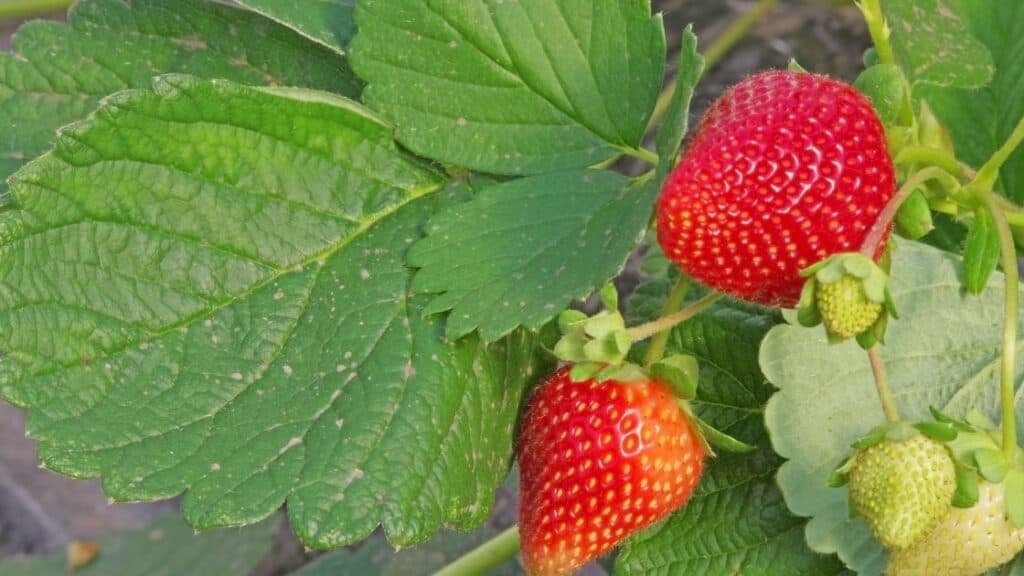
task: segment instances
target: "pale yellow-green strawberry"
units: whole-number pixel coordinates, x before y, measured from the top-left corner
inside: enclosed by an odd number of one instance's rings
[[[1004,501],[1004,485],[982,482],[979,486],[979,499],[973,507],[966,509],[952,508],[926,537],[913,546],[893,553],[886,572],[886,576],[978,576],[1009,561],[1024,549],[1024,528],[1015,529],[1006,516]]]
[[[856,453],[847,467],[851,504],[865,521],[878,541],[888,549],[901,549],[912,545],[924,537],[949,510],[956,487],[956,470],[949,451],[943,443],[920,434],[901,440],[886,439]]]
[[[829,283],[820,283],[817,288],[817,304],[825,328],[832,335],[839,338],[850,338],[870,328],[878,319],[883,310],[883,304],[869,299],[865,293],[862,280],[849,275],[844,275],[839,280]]]

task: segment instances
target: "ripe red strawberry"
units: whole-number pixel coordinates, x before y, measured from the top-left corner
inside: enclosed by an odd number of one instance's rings
[[[658,206],[658,235],[663,251],[689,275],[714,289],[764,305],[790,307],[797,303],[804,280],[799,271],[837,252],[856,252],[895,190],[895,176],[883,129],[868,99],[846,84],[824,76],[784,71],[774,71],[752,76],[733,87],[715,101],[703,119],[683,158],[666,182]],[[884,239],[874,256],[882,255]]]
[[[523,420],[519,453],[521,488],[520,523],[523,556],[528,573],[534,576],[558,576],[570,574],[587,562],[609,551],[626,537],[666,516],[684,504],[700,480],[706,450],[692,419],[681,409],[667,385],[654,381],[626,382],[589,380],[573,383],[567,367],[555,373],[535,391]]]

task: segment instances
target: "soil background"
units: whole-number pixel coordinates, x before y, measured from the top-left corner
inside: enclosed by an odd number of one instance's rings
[[[34,554],[60,551],[71,539],[89,539],[105,532],[143,527],[157,516],[177,509],[178,500],[149,504],[108,504],[97,481],[75,481],[38,468],[34,444],[25,438],[23,413],[0,402],[0,558],[16,554]],[[870,43],[863,23],[852,3],[823,1],[782,1],[704,77],[695,95],[692,111],[694,122],[715,97],[727,87],[753,72],[784,67],[794,57],[805,69],[852,81],[862,67],[862,54]],[[704,49],[739,15],[750,9],[754,2],[739,0],[653,0],[654,8],[664,14],[672,67],[680,33],[691,21]],[[277,546],[254,576],[280,576],[311,560],[314,555],[306,553],[287,529],[282,529]],[[501,489],[491,524],[504,527],[514,522],[516,505],[514,490]],[[627,267],[618,283],[627,292],[641,280],[636,257]],[[0,22],[0,50],[10,50],[12,36],[21,21]],[[596,563],[583,573],[592,576],[607,574],[606,569]],[[60,20],[65,16],[58,12],[45,17]],[[621,168],[629,172],[635,168],[626,163]]]

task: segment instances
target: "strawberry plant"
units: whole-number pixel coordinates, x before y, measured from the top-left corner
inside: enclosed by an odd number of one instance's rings
[[[402,569],[480,575],[517,555],[531,576],[569,575],[604,554],[619,574],[1007,574],[1024,566],[1024,456],[1017,431],[1024,423],[1021,388],[1018,248],[1024,239],[1024,3],[965,0],[862,0],[858,5],[874,44],[854,84],[800,68],[759,72],[721,93],[688,135],[691,99],[707,65],[690,27],[682,32],[675,80],[666,84],[666,28],[647,0],[389,0],[327,1],[79,0],[65,24],[29,22],[0,61],[0,169],[8,181],[0,190],[0,398],[24,410],[42,467],[76,478],[100,478],[111,501],[147,501],[183,495],[183,517],[196,531],[253,524],[285,507],[291,528],[306,547],[323,551],[358,544],[380,528],[392,546],[465,551],[446,530],[477,530],[491,515],[496,490],[509,475],[519,479],[519,523],[439,569],[435,553]],[[631,255],[644,254],[645,281],[629,295],[610,284]],[[307,568],[364,567],[382,546],[377,542]],[[576,305],[597,292],[599,308]]]

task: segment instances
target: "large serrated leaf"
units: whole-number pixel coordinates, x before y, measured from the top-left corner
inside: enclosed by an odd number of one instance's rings
[[[974,90],[920,86],[915,91],[917,96],[928,101],[935,113],[951,131],[958,159],[979,168],[1005,141],[1024,114],[1024,2],[1008,2],[985,0],[951,0],[968,25],[970,32],[989,49],[994,58],[996,70],[989,86]],[[1019,203],[1024,201],[1024,148],[1019,148],[1002,167],[998,187],[1005,195]]]
[[[630,185],[629,179],[609,171],[583,170],[535,176],[485,188],[469,203],[455,206],[430,220],[426,237],[413,246],[408,255],[408,264],[419,268],[413,286],[415,292],[440,293],[427,307],[430,312],[452,311],[448,321],[448,335],[456,339],[477,329],[485,341],[497,340],[519,326],[536,329],[565,309],[574,298],[584,297],[614,276],[638,243],[649,220],[657,189],[650,185]]]
[[[864,575],[880,575],[886,558],[860,519],[849,519],[846,490],[830,488],[825,483],[832,469],[850,454],[849,444],[884,420],[866,355],[854,342],[830,346],[822,332],[785,325],[772,329],[761,347],[761,365],[769,379],[781,389],[769,403],[765,418],[776,450],[789,460],[779,471],[779,481],[791,509],[799,515],[812,517],[806,530],[810,547],[822,553],[837,552],[851,568]],[[995,273],[990,288],[979,296],[965,296],[960,283],[960,258],[913,242],[903,242],[893,257],[892,291],[901,318],[889,325],[886,345],[881,349],[893,394],[902,416],[911,420],[928,419],[931,405],[958,417],[976,408],[990,415],[998,415],[998,382],[1003,314],[1002,274]],[[1024,425],[1024,393],[1017,391],[1017,427]]]
[[[688,574],[769,574],[773,576],[834,575],[843,571],[838,560],[809,552],[802,538],[803,520],[790,515],[773,478],[781,460],[768,447],[760,410],[772,391],[757,366],[757,349],[763,336],[779,319],[775,313],[743,304],[729,303],[718,305],[672,331],[669,351],[695,355],[701,362],[699,397],[695,405],[701,417],[716,427],[747,442],[761,446],[754,454],[722,454],[708,461],[700,485],[688,504],[664,523],[628,541],[616,563],[615,575]],[[642,287],[632,302],[642,309],[657,309],[645,299],[665,299],[665,287],[661,282]]]
[[[5,178],[27,162],[50,148],[56,128],[84,118],[102,97],[127,88],[147,88],[151,78],[162,73],[179,72],[210,78],[222,78],[246,84],[301,86],[327,90],[354,97],[359,94],[359,86],[343,58],[260,16],[213,2],[194,0],[82,0],[70,10],[67,25],[44,21],[32,22],[18,29],[11,54],[0,54],[0,124],[5,128],[0,143],[0,205],[6,190]]]
[[[971,36],[965,23],[952,4],[957,0],[886,0],[881,3],[886,20],[892,32],[891,41],[898,63],[912,83],[969,88],[981,87],[990,82],[994,69],[992,55],[983,43]]]
[[[154,89],[113,95],[92,119],[61,132],[56,150],[22,169],[11,182],[19,209],[0,214],[0,326],[0,397],[29,410],[28,431],[37,440],[43,465],[74,477],[102,476],[105,491],[115,500],[148,500],[188,491],[183,512],[199,528],[248,523],[268,515],[287,499],[292,526],[307,545],[324,549],[363,539],[380,523],[397,545],[423,541],[443,523],[468,529],[486,517],[495,488],[506,473],[520,395],[532,369],[532,344],[522,333],[485,349],[475,338],[447,344],[442,321],[423,317],[423,302],[406,296],[410,278],[403,256],[441,200],[442,179],[396,147],[387,126],[353,102],[334,95],[293,89],[257,89],[172,75],[155,80]]]
[[[649,0],[519,0],[514,2],[497,0],[366,0],[358,3],[356,16],[360,32],[352,44],[353,66],[368,83],[366,103],[396,123],[398,140],[417,153],[449,163],[493,173],[510,174],[538,173],[593,165],[614,155],[617,147],[639,146],[661,86],[665,59],[665,39],[661,18],[651,16]]]
[[[220,576],[249,576],[275,544],[275,535],[282,523],[279,515],[251,527],[213,531],[198,535],[178,517],[168,516],[157,520],[143,530],[114,533],[98,538],[99,555],[89,564],[72,572],[77,576],[180,576],[190,574],[206,574]],[[69,573],[65,553],[46,556],[27,556],[0,560],[0,576],[65,576]]]
[[[339,52],[343,52],[355,34],[354,12],[356,0],[235,0],[244,5],[279,22],[318,42]]]

